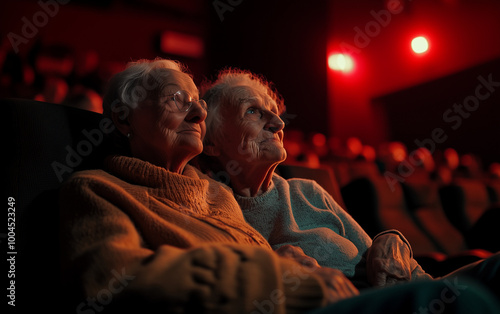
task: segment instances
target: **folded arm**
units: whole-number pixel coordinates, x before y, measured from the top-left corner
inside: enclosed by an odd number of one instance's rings
[[[142,311],[154,313],[159,307],[164,312],[247,312],[262,306],[273,306],[276,313],[303,311],[320,307],[333,302],[329,296],[329,289],[322,278],[307,268],[287,258],[283,258],[268,249],[256,246],[222,243],[205,243],[196,247],[180,248],[167,244],[150,247],[144,239],[134,216],[119,209],[122,203],[130,201],[121,197],[122,192],[109,187],[80,184],[63,190],[61,202],[61,226],[63,278],[67,279],[65,287],[76,293],[69,293],[76,297],[74,305],[81,313],[86,310],[106,307],[129,311],[137,307]]]

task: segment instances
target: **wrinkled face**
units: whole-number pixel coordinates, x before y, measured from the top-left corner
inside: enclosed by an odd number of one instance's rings
[[[171,71],[167,79],[165,88],[162,95],[156,100],[147,100],[143,102],[131,113],[129,121],[131,129],[130,143],[133,155],[154,163],[164,165],[172,162],[187,161],[202,152],[203,146],[202,142],[206,130],[205,126],[206,110],[195,101],[187,112],[179,112],[174,102],[173,94],[180,90],[186,90],[194,100],[198,99],[198,90],[189,76],[176,71]]]
[[[286,152],[283,146],[283,132],[284,124],[278,115],[278,108],[275,102],[271,100],[268,96],[262,95],[250,87],[246,86],[238,90],[237,104],[227,105],[221,109],[221,113],[223,121],[222,129],[223,139],[220,143],[216,144],[220,152],[220,156],[227,161],[234,160],[241,164],[249,163],[256,164],[266,164],[270,165],[286,160]]]

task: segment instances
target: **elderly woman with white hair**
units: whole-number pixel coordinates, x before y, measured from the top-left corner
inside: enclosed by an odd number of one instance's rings
[[[409,281],[429,281],[434,279],[423,270],[413,257],[410,244],[398,230],[389,230],[376,235],[372,240],[353,218],[315,181],[303,179],[284,179],[274,172],[278,164],[285,160],[286,152],[283,146],[284,124],[280,117],[284,110],[283,100],[270,83],[262,77],[248,71],[230,68],[221,71],[214,82],[205,84],[202,98],[206,100],[209,110],[207,121],[207,134],[204,141],[204,154],[199,157],[199,167],[209,175],[231,187],[247,221],[256,228],[275,250],[282,255],[291,256],[298,260],[341,270],[359,289],[388,286]],[[489,261],[490,271],[485,274],[485,281],[498,287],[496,265],[500,265],[498,255]]]
[[[220,72],[217,80],[205,91],[203,98],[207,101],[210,111],[207,121],[207,135],[204,142],[204,154],[212,157],[202,159],[206,169],[231,187],[247,221],[257,229],[269,242],[273,248],[286,255],[303,254],[315,259],[320,265],[339,269],[360,288],[392,284],[398,281],[408,281],[412,278],[430,278],[412,257],[411,247],[402,234],[394,230],[377,235],[373,241],[347,212],[339,206],[331,196],[314,181],[299,179],[285,180],[274,172],[277,165],[286,159],[286,152],[283,146],[284,124],[279,116],[284,110],[283,100],[267,81],[253,73],[236,69],[231,69]]]

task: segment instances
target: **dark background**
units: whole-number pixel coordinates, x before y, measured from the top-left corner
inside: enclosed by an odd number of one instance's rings
[[[48,0],[44,3],[59,3],[58,12],[37,29],[37,34],[19,46],[18,57],[28,59],[33,49],[57,44],[68,46],[76,57],[91,50],[98,55],[101,76],[107,77],[123,67],[126,62],[142,58],[167,57],[179,60],[187,64],[197,83],[214,76],[218,69],[229,66],[243,68],[262,74],[273,82],[284,98],[290,118],[288,128],[300,130],[308,140],[316,132],[341,141],[357,136],[363,143],[376,147],[386,141],[403,141],[411,151],[414,140],[428,137],[433,129],[443,127],[442,112],[474,90],[477,83],[477,73],[490,71],[494,78],[499,77],[497,61],[500,57],[500,0],[368,0],[360,1],[336,0],[301,1],[225,0],[151,0],[61,1],[66,4]],[[498,93],[493,93],[491,98],[456,130],[448,132],[449,138],[440,148],[454,147],[460,153],[475,153],[487,161],[500,160],[500,150],[496,148],[496,139],[500,133],[498,123]],[[9,46],[8,33],[21,35],[25,19],[30,20],[42,9],[38,1],[33,0],[1,1],[0,8],[0,34],[5,46]],[[172,31],[196,37],[203,43],[203,53],[196,58],[160,50],[161,33]],[[329,70],[326,59],[333,53],[345,52],[346,45],[354,46],[360,32],[365,35],[371,31],[367,46],[349,52],[355,63],[354,72],[346,74]],[[430,42],[430,51],[418,57],[409,48],[410,39],[418,35],[426,35]],[[382,22],[377,20],[393,1],[403,9]]]

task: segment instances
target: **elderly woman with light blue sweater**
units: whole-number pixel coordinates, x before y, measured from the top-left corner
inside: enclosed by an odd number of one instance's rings
[[[204,142],[204,154],[199,159],[199,166],[213,177],[231,187],[247,221],[262,234],[274,250],[282,255],[292,257],[302,263],[338,269],[346,275],[358,289],[388,286],[399,283],[417,280],[428,281],[434,279],[423,270],[413,257],[410,244],[398,230],[388,230],[377,235],[372,240],[355,220],[315,181],[303,179],[284,179],[274,172],[277,166],[286,159],[286,152],[283,146],[284,124],[279,115],[285,111],[283,100],[270,83],[260,76],[250,72],[237,69],[227,69],[220,72],[216,80],[202,88],[203,99],[207,102],[209,113],[206,120],[207,132]],[[497,270],[500,258],[497,254],[485,264],[493,269],[474,275],[488,284],[498,287]]]
[[[395,230],[390,230],[376,236],[373,241],[352,217],[320,186],[314,181],[302,179],[286,180],[273,172],[277,165],[285,160],[286,152],[283,146],[284,123],[279,116],[284,110],[283,101],[266,80],[250,72],[234,69],[221,71],[217,80],[207,88],[203,96],[210,109],[207,119],[207,134],[204,141],[204,157],[200,165],[205,164],[214,176],[231,187],[247,221],[262,234],[279,253],[286,255],[301,256],[306,261],[341,270],[358,288],[389,285],[418,278],[431,279],[412,257],[411,246],[402,234]]]

